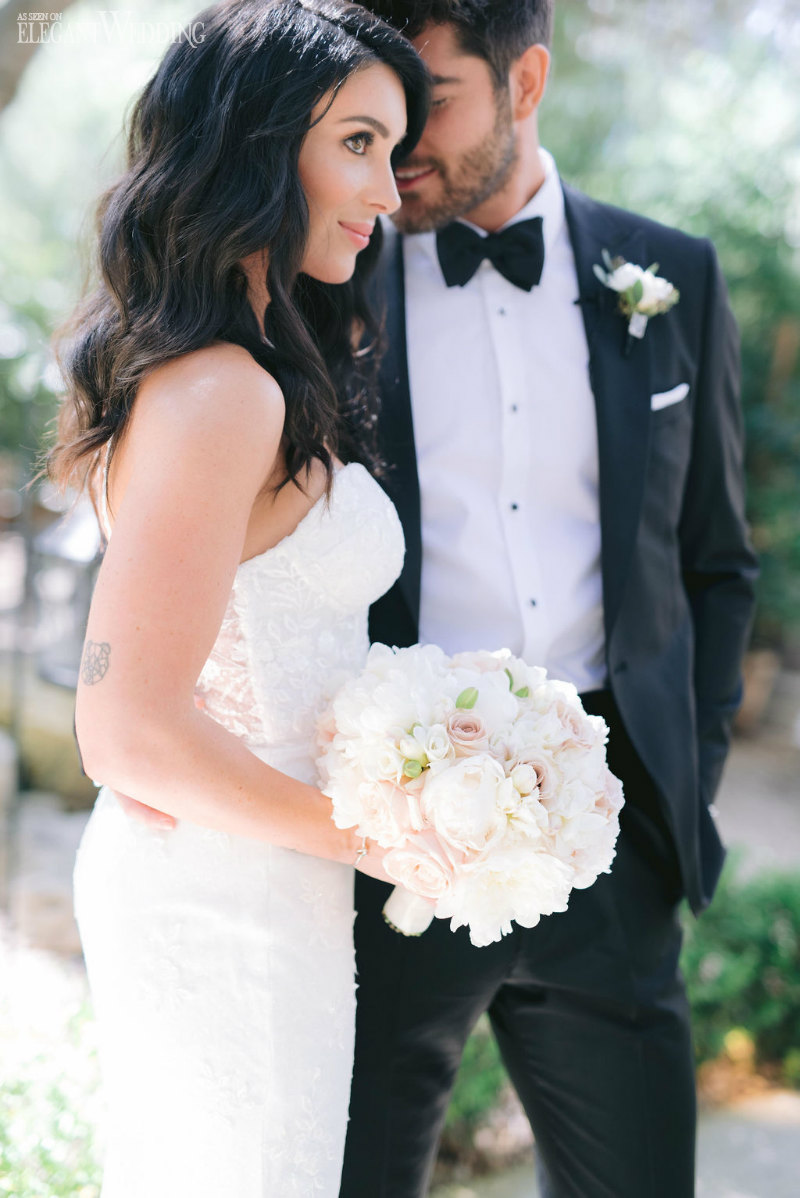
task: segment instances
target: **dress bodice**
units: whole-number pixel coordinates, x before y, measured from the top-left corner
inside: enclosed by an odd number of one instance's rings
[[[368,647],[367,617],[369,605],[389,588],[401,571],[404,551],[402,528],[392,503],[363,466],[354,462],[335,471],[330,499],[321,498],[288,536],[271,548],[239,565],[219,634],[197,682],[195,697],[207,714],[252,746],[312,745],[317,718],[343,681],[363,667]]]

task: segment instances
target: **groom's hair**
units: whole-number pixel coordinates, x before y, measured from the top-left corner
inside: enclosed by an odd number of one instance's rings
[[[391,24],[410,38],[415,38],[427,24],[452,24],[461,49],[466,53],[482,58],[487,62],[497,85],[504,86],[512,63],[532,44],[541,44],[549,49],[552,38],[554,0],[363,0],[365,7]]]

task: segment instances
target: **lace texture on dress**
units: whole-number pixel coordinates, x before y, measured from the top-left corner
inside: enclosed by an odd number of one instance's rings
[[[129,820],[111,793],[103,789],[84,833],[75,868],[75,906],[96,1011],[109,1113],[109,1132],[102,1198],[337,1198],[346,1131],[355,1019],[353,868],[244,838],[212,832],[183,820],[169,833]],[[242,740],[261,758],[305,782],[316,778],[314,740],[317,717],[343,680],[363,667],[368,646],[367,606],[391,585],[403,564],[403,537],[397,513],[365,468],[353,463],[336,472],[330,502],[319,501],[285,540],[239,567],[220,632],[195,688],[206,713]]]

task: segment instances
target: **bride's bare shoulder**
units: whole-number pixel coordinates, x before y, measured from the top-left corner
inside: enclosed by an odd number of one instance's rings
[[[134,406],[139,422],[154,422],[167,426],[178,425],[197,434],[208,434],[224,428],[229,436],[240,429],[248,437],[280,433],[285,419],[284,397],[276,380],[242,347],[228,342],[219,342],[171,359],[153,368],[140,385]]]

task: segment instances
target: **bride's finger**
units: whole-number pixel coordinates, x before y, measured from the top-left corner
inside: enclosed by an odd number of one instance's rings
[[[175,818],[148,805],[141,803],[130,797],[115,791],[112,792],[125,814],[138,821],[156,828],[165,829],[172,829],[177,825]]]

